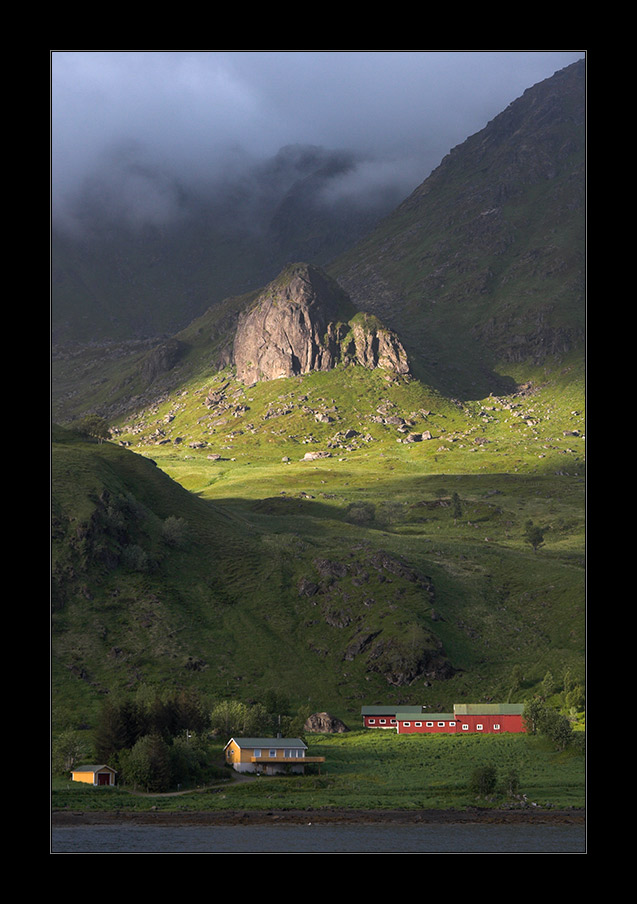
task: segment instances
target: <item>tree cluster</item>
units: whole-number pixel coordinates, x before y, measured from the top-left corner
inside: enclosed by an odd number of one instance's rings
[[[503,794],[512,797],[518,794],[520,781],[516,769],[510,769],[500,780],[497,768],[494,764],[488,764],[476,768],[472,774],[469,783],[470,790],[477,795],[484,797],[488,797],[494,794],[500,789]]]
[[[533,734],[540,734],[551,740],[558,750],[564,750],[571,742],[573,733],[571,724],[568,718],[539,698],[534,698],[525,705],[523,716],[527,731]]]
[[[221,701],[214,706],[210,718],[210,729],[214,735],[227,738],[235,736],[246,737],[271,737],[279,733],[286,737],[302,735],[304,723],[310,714],[310,707],[302,708],[293,716],[289,711],[289,703],[286,698],[272,691],[265,694],[263,702],[247,704],[232,699]]]
[[[161,792],[181,784],[194,784],[200,781],[208,769],[207,756],[203,739],[210,723],[209,713],[196,694],[183,692],[162,698],[157,697],[149,703],[128,700],[121,702],[108,701],[102,709],[94,738],[96,759],[117,768],[120,782],[146,791]]]
[[[290,714],[288,700],[274,691],[264,694],[263,702],[245,703],[232,699],[220,701],[210,708],[194,693],[178,693],[146,701],[130,700],[105,702],[94,735],[94,744],[96,759],[117,769],[119,783],[144,791],[156,793],[175,788],[180,785],[193,786],[215,776],[216,767],[209,762],[208,739],[210,735],[226,740],[234,736],[302,736],[304,722],[310,714],[310,709],[301,708],[296,714]]]

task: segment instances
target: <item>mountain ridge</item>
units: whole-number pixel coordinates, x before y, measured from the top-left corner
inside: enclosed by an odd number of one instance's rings
[[[406,340],[411,360],[423,362],[423,378],[437,381],[443,369],[450,392],[469,392],[477,374],[459,377],[463,358],[476,373],[527,358],[538,362],[547,355],[565,353],[582,346],[584,333],[585,161],[585,67],[583,61],[570,66],[528,90],[480,131],[452,150],[428,178],[363,240],[326,268],[350,295],[354,304],[375,313]],[[486,388],[478,376],[479,392]]]

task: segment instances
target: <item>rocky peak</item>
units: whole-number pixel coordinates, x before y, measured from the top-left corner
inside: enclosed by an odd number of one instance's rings
[[[238,379],[247,384],[316,371],[330,370],[339,363],[360,364],[369,368],[381,367],[402,374],[410,373],[407,356],[397,336],[375,318],[356,310],[348,296],[337,283],[318,268],[303,263],[289,266],[261,292],[254,303],[240,317],[234,341],[233,354]]]

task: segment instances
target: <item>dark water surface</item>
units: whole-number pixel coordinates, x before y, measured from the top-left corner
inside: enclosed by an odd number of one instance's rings
[[[469,825],[379,826],[371,825],[349,826],[308,824],[291,826],[193,826],[185,827],[101,826],[56,827],[51,830],[51,853],[146,853],[150,854],[191,853],[223,854],[246,853],[294,853],[298,854],[345,853],[585,853],[585,830],[584,826]]]

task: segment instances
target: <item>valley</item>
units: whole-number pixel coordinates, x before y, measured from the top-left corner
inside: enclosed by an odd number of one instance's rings
[[[326,241],[334,220],[306,219],[294,240],[295,199],[311,186],[315,156],[289,151],[285,158],[300,180],[281,207],[268,192],[265,204],[288,250],[326,248],[320,266],[303,258],[278,264],[266,247],[242,270],[245,242],[227,235],[208,261],[194,221],[179,236],[146,234],[137,254],[110,230],[95,258],[85,242],[56,253],[56,342],[52,357],[52,722],[55,737],[74,731],[90,746],[108,703],[152,708],[175,693],[197,698],[208,713],[224,702],[266,709],[268,718],[301,731],[308,715],[324,711],[356,730],[362,705],[424,704],[431,712],[446,712],[454,702],[546,700],[578,724],[584,719],[586,674],[586,528],[583,62],[534,87],[448,156],[422,185],[374,226],[360,219],[348,247],[346,221]],[[156,294],[157,336],[132,329]],[[148,275],[149,261],[161,259],[172,275],[159,292]],[[94,314],[75,305],[81,285],[100,296]],[[206,223],[222,230],[212,211]]]

